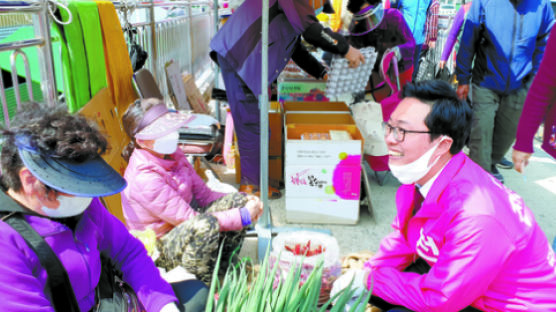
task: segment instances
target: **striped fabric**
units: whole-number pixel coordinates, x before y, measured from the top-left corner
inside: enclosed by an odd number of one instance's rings
[[[426,26],[425,24],[426,34],[425,44],[428,46],[430,42],[436,41],[438,32],[438,24],[439,4],[438,0],[433,0],[430,5],[427,13]]]

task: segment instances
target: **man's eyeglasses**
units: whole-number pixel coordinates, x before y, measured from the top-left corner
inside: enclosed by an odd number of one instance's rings
[[[404,128],[394,127],[386,122],[382,123],[385,134],[385,136],[389,136],[392,132],[394,136],[394,139],[398,142],[403,142],[407,133],[423,133],[430,134],[433,132],[427,131],[417,131],[402,129]]]

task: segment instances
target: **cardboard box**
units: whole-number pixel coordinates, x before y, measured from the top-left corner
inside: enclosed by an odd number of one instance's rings
[[[207,104],[205,103],[204,99],[199,90],[195,82],[194,77],[190,74],[182,74],[183,84],[184,84],[185,92],[189,104],[194,112],[204,114],[211,114]]]
[[[350,110],[348,106],[345,102],[295,102],[287,101],[282,104],[283,106],[283,110],[285,114],[290,113],[298,113],[307,112],[322,113],[339,112],[343,112],[350,113]]]
[[[318,80],[291,80],[287,79],[278,82],[278,99],[281,104],[287,101],[328,101],[330,100],[325,96],[326,82]]]
[[[109,89],[105,88],[97,93],[85,106],[80,109],[78,113],[97,123],[99,129],[105,136],[108,141],[108,147],[106,152],[102,156],[106,162],[123,176],[128,163],[122,158],[121,153],[130,141],[121,124],[121,118],[117,113]],[[123,216],[120,195],[116,194],[111,196],[101,198],[104,204],[109,211],[123,222],[125,223]]]
[[[292,198],[286,196],[285,200],[286,210],[286,221],[292,223],[308,223],[331,224],[356,224],[359,218],[359,201],[354,201],[338,203],[337,201],[333,201],[316,198]]]
[[[287,222],[306,223],[325,223],[354,224],[358,222],[361,173],[361,159],[363,143],[363,139],[350,114],[340,112],[327,114],[318,113],[302,114],[286,114],[285,119],[285,176],[286,218]],[[320,140],[302,140],[301,135],[308,133],[326,133],[331,130],[347,131],[352,139],[342,141]]]
[[[274,156],[283,157],[283,116],[281,108],[278,102],[270,102],[269,113],[269,127],[270,131],[269,146],[269,156]]]
[[[344,125],[356,125],[353,117],[349,114],[341,112],[334,113],[327,114],[313,113],[289,113],[284,116],[286,127],[290,125],[312,124],[319,125],[337,124]]]
[[[103,88],[84,106],[77,113],[93,121],[97,124],[100,131],[108,141],[108,145],[107,150],[103,156],[103,159],[111,165],[113,161],[117,161],[116,158],[120,157],[122,149],[128,144],[130,140],[124,130],[112,99],[109,89]]]
[[[283,158],[281,157],[276,157],[270,156],[269,159],[269,185],[278,188],[280,184],[284,182],[283,177]]]

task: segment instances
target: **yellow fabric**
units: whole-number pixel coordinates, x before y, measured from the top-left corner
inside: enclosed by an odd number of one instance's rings
[[[137,97],[132,85],[132,79],[133,71],[121,25],[113,3],[109,1],[97,1],[102,30],[106,65],[107,79],[108,85],[118,112],[121,117],[127,108]]]
[[[341,0],[333,0],[333,1],[332,5],[335,12],[334,14],[330,14],[330,27],[333,31],[338,32],[342,25],[342,21],[341,19],[342,13],[343,1]]]

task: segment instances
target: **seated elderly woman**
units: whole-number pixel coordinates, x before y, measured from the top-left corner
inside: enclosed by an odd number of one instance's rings
[[[415,41],[410,29],[401,13],[395,9],[385,9],[380,0],[348,0],[347,9],[354,14],[349,29],[350,33],[349,40],[350,44],[357,48],[362,48],[371,46],[375,48],[378,54],[371,78],[371,87],[376,85],[384,79],[380,77],[379,69],[384,55],[391,51],[395,53],[398,61],[400,84],[403,87],[406,83],[410,82],[413,72],[413,58],[415,46]]]
[[[3,216],[0,226],[0,254],[9,255],[0,262],[0,292],[2,296],[1,311],[91,311],[95,308],[104,284],[99,283],[101,276],[101,253],[123,272],[123,280],[132,287],[144,308],[149,311],[178,311],[177,299],[171,286],[161,278],[160,274],[142,244],[127,231],[124,225],[105,209],[98,197],[116,194],[126,187],[126,181],[99,156],[107,149],[107,142],[100,132],[83,117],[69,114],[66,108],[45,108],[33,102],[24,105],[11,124],[11,128],[2,130],[3,140],[1,151],[1,174],[0,212]],[[34,233],[37,242],[42,240],[42,248],[35,252],[35,246],[29,238]],[[199,281],[192,281],[191,287],[206,287]],[[54,268],[53,262],[58,262],[58,274],[50,274]],[[193,308],[186,308],[190,311],[200,311]],[[61,292],[61,287],[67,291]]]
[[[156,264],[168,270],[180,265],[203,281],[210,282],[217,257],[220,244],[224,243],[222,264],[220,268],[224,272],[232,255],[237,254],[242,244],[246,227],[258,219],[262,211],[262,205],[258,197],[236,193],[226,194],[212,191],[198,175],[183,153],[178,148],[178,129],[188,123],[194,116],[168,110],[164,103],[157,99],[146,99],[137,101],[130,106],[123,116],[124,129],[132,140],[125,154],[131,156],[124,176],[130,185],[122,193],[123,213],[128,226],[131,230],[140,230],[153,229],[157,235],[157,245],[161,254]]]

